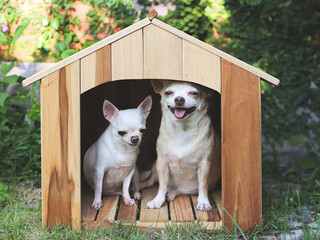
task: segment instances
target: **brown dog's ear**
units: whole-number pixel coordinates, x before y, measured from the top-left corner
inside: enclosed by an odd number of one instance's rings
[[[142,112],[146,119],[150,113],[152,105],[152,97],[150,95],[139,105],[138,110],[139,108],[141,112]]]
[[[156,93],[160,94],[160,93],[164,86],[164,82],[165,84],[164,80],[151,80],[151,84],[153,88]]]
[[[112,103],[107,100],[105,100],[103,106],[103,112],[104,116],[110,123],[118,116],[119,112],[119,111]]]

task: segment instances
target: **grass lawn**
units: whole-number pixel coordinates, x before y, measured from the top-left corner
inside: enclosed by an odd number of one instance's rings
[[[2,202],[0,206],[0,239],[102,239],[189,239],[257,239],[270,235],[279,236],[283,233],[287,233],[300,228],[304,234],[304,239],[320,239],[320,235],[317,236],[302,218],[311,217],[320,227],[319,216],[319,192],[304,192],[295,188],[272,183],[264,186],[263,201],[263,223],[262,227],[257,229],[249,235],[243,235],[240,229],[235,229],[235,231],[229,232],[224,229],[212,232],[207,231],[200,223],[191,223],[180,225],[172,225],[165,228],[159,233],[151,228],[142,233],[133,226],[125,227],[120,224],[115,224],[107,230],[99,227],[92,230],[85,229],[79,232],[74,231],[67,227],[58,226],[51,230],[43,230],[41,226],[41,190],[30,183],[14,184],[9,187],[8,193],[12,195],[14,200]],[[307,213],[304,204],[304,198],[310,199],[306,203],[310,204],[313,201],[317,201],[311,207],[309,206]],[[291,226],[290,221],[299,221],[303,223],[299,226]],[[320,183],[316,181],[316,184]]]

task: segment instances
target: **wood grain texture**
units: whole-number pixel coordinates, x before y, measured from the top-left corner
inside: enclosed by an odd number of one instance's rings
[[[171,220],[173,221],[182,222],[180,221],[187,222],[191,222],[195,221],[194,215],[193,214],[191,202],[189,196],[182,195],[169,202],[170,206],[170,210]]]
[[[85,49],[61,61],[53,66],[38,73],[24,80],[22,83],[24,87],[29,85],[35,82],[69,64],[87,56],[96,51],[124,37],[151,24],[155,27],[160,28],[168,34],[174,35],[200,47],[220,57],[225,59],[246,70],[276,85],[277,85],[281,82],[278,79],[238,59],[226,53],[203,42],[159,20],[154,18],[151,21],[148,17],[108,37]],[[157,40],[156,38],[150,40]],[[165,49],[159,49],[162,50],[167,50]]]
[[[217,56],[208,51],[193,44],[187,41],[183,40],[183,80],[190,81],[206,86],[217,91],[221,94],[221,76],[220,57]]]
[[[94,196],[94,192],[90,190],[88,185],[86,184],[82,184],[85,185],[81,187],[81,215],[82,223],[93,223],[95,220],[95,216],[96,218],[97,211],[92,208],[91,206],[93,202]]]
[[[215,205],[211,198],[209,196],[209,200],[212,207],[212,210],[208,211],[209,212],[201,211],[200,211],[196,209],[198,196],[197,195],[193,195],[192,198],[193,205],[194,207],[197,220],[198,220],[201,222],[219,222],[220,220],[218,213],[215,207]]]
[[[141,29],[111,44],[111,49],[112,57],[111,55],[112,63],[112,81],[116,80],[129,79],[139,79],[143,78],[143,44],[142,29]]]
[[[222,130],[222,206],[235,218],[235,211],[237,215],[237,221],[242,229],[246,229],[253,227],[254,223],[260,224],[262,212],[261,199],[261,136],[260,95],[260,81],[259,77],[223,59],[222,62],[222,88],[221,92]],[[223,210],[222,215],[223,224],[227,227],[233,227],[233,222]]]
[[[108,45],[81,59],[81,94],[101,84],[111,81],[111,49],[110,45]]]
[[[153,187],[142,190],[142,196],[140,214],[140,222],[148,222],[153,223],[164,222],[168,222],[169,218],[168,217],[168,210],[167,203],[163,204],[163,206],[159,209],[150,209],[146,208],[146,206],[147,202],[151,201],[156,195],[157,194],[158,186],[153,186]]]
[[[120,201],[120,205],[119,209],[118,216],[117,220],[119,221],[130,222],[134,222],[136,221],[137,211],[137,204],[138,204],[137,200],[135,201],[136,203],[134,206],[131,206],[125,205],[123,200],[121,197]]]
[[[244,69],[256,75],[273,84],[277,85],[281,82],[276,78],[267,73],[244,62],[214,47],[209,45],[206,43],[187,34],[155,18],[155,19],[152,20],[152,25],[156,26],[164,30],[177,36],[210,52]]]
[[[98,223],[102,221],[112,222],[114,221],[118,203],[119,199],[119,195],[114,195],[112,196],[103,196],[103,205],[99,212],[97,216],[96,222]]]
[[[150,78],[180,80],[182,80],[183,75],[182,72],[182,39],[156,26],[152,25],[148,25],[144,29],[144,78]]]
[[[42,224],[44,228],[48,226],[54,226],[57,222],[70,225],[77,229],[80,227],[81,217],[80,171],[80,81],[80,66],[79,61],[77,61],[42,79],[41,84],[41,149],[42,179]]]
[[[22,82],[23,86],[25,87],[33,83],[54,72],[58,70],[63,67],[68,65],[89,55],[94,52],[122,38],[152,23],[151,22],[148,18],[146,18],[142,20],[116,33],[106,38],[105,38],[89,47],[59,62],[51,67],[48,68],[26,79]]]

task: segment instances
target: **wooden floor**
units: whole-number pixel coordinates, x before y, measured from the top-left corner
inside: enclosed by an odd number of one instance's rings
[[[107,227],[115,221],[119,222],[121,221],[125,224],[134,224],[142,230],[146,229],[150,226],[157,229],[164,228],[166,224],[186,222],[192,222],[199,221],[204,223],[209,230],[220,227],[222,225],[220,216],[221,210],[221,190],[215,190],[210,193],[210,199],[213,210],[206,212],[196,210],[197,199],[197,195],[185,195],[177,197],[174,201],[167,202],[159,209],[149,209],[145,208],[146,203],[154,198],[157,192],[158,186],[153,187],[142,190],[142,199],[136,202],[136,206],[128,206],[124,205],[123,200],[121,196],[103,196],[103,207],[98,211],[93,210],[91,207],[93,200],[93,192],[86,187],[83,187],[81,199],[82,223],[86,223],[89,228],[93,228],[99,224]]]

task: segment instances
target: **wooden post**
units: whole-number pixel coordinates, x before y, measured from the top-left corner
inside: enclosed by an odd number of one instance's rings
[[[259,77],[223,59],[221,60],[222,71],[222,90],[221,94],[222,128],[222,206],[234,219],[237,215],[237,222],[242,229],[247,229],[257,224],[261,223],[262,210],[261,201],[261,120],[260,111],[260,81]],[[230,228],[234,225],[233,221],[223,209],[222,212],[222,219],[224,226]]]
[[[41,142],[42,186],[42,225],[44,229],[48,226],[52,227],[57,223],[71,225],[76,229],[80,228],[81,218],[80,165],[80,71],[80,67],[79,60],[43,78],[41,82]]]

